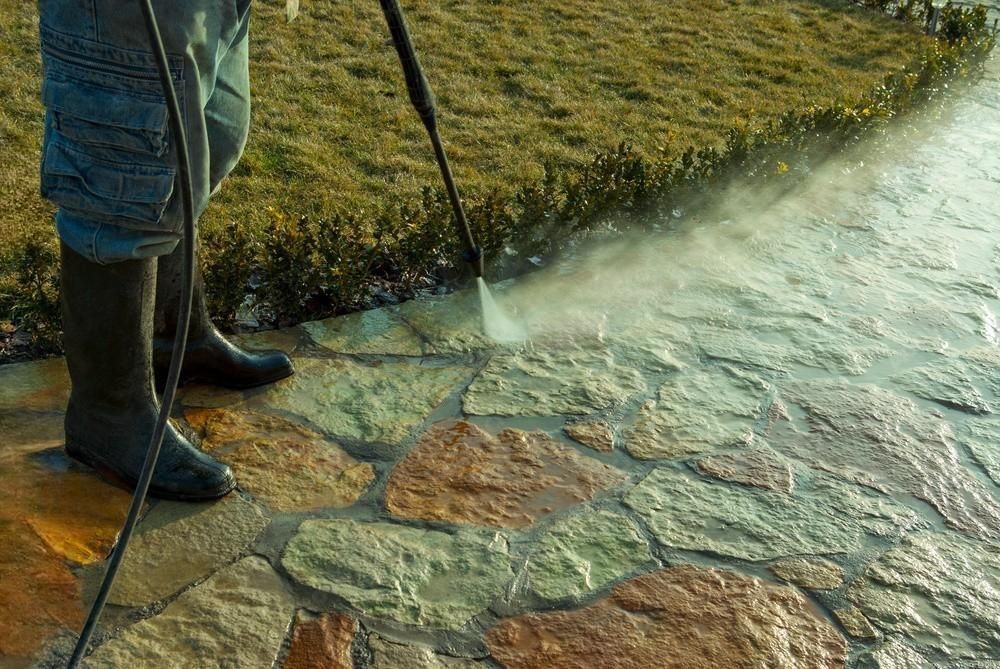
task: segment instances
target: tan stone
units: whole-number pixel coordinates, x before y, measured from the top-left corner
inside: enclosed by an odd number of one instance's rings
[[[316,617],[308,617],[299,611],[293,633],[289,652],[283,664],[283,669],[352,669],[351,648],[357,627],[356,621],[342,614],[327,613]]]
[[[64,358],[59,358],[0,366],[0,411],[9,410],[61,411],[65,409],[69,394],[69,377]]]
[[[624,474],[617,469],[588,458],[542,433],[531,433],[510,429],[493,436],[467,421],[453,421],[433,426],[391,474],[386,493],[386,507],[396,516],[509,528],[526,527],[553,511],[589,500],[601,490],[625,480]]]
[[[369,640],[373,660],[372,669],[480,669],[484,664],[469,659],[448,657],[433,652],[430,648],[398,644],[389,642],[373,634]]]
[[[4,442],[0,451],[0,544],[0,657],[29,657],[60,629],[80,627],[83,615],[80,587],[65,561],[86,564],[104,559],[114,544],[129,503],[129,494],[104,482],[91,472],[69,462],[61,448],[61,417],[27,414],[1,422]]]
[[[203,409],[187,411],[186,418],[203,438],[203,447],[233,467],[241,487],[275,510],[292,512],[351,506],[375,478],[371,464],[358,462],[337,445],[311,430],[282,418],[253,412]]]
[[[319,321],[304,323],[302,327],[316,344],[340,353],[409,356],[421,356],[423,352],[422,342],[415,332],[399,316],[389,309],[381,308],[346,315]]]
[[[750,486],[787,493],[791,493],[793,486],[793,476],[791,464],[775,452],[768,448],[752,448],[737,452],[703,458],[697,462],[697,468],[700,473],[723,480]]]
[[[844,667],[848,654],[844,639],[797,590],[727,571],[684,565],[641,576],[616,586],[608,598],[580,610],[527,615],[501,622],[487,633],[487,643],[493,657],[508,669],[592,669],[598,656],[602,669],[688,669],[692,667],[725,667],[729,669],[749,669],[759,667],[807,667],[817,669]]]
[[[838,565],[823,559],[789,559],[780,561],[770,565],[770,569],[775,575],[784,580],[804,588],[819,590],[830,590],[840,587],[844,580],[844,570]]]
[[[587,421],[589,422],[572,423],[565,426],[564,430],[569,437],[578,442],[595,450],[603,452],[610,452],[614,450],[614,436],[611,428],[605,421]]]
[[[859,608],[854,606],[850,606],[843,608],[834,610],[834,614],[838,620],[851,637],[862,639],[876,639],[880,637],[880,633],[874,627]]]
[[[144,606],[163,599],[239,557],[269,522],[257,507],[235,493],[217,502],[201,504],[160,502],[149,514],[132,540],[109,599],[110,603],[128,606]]]

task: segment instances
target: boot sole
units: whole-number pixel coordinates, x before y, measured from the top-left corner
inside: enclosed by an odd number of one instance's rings
[[[93,469],[103,478],[111,483],[127,489],[134,492],[137,481],[119,472],[110,465],[97,458],[90,456],[85,452],[72,447],[67,443],[64,448],[68,456],[77,461]],[[225,488],[203,493],[189,494],[160,488],[151,482],[148,492],[148,496],[159,499],[188,502],[200,502],[216,500],[226,496],[236,488],[236,482],[234,478],[229,478]]]

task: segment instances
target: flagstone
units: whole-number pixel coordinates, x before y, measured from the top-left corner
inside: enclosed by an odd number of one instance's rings
[[[282,665],[282,669],[353,669],[351,649],[357,629],[357,622],[343,614],[327,613],[317,616],[308,616],[300,611],[297,615],[288,654]]]
[[[798,430],[788,423],[778,426],[768,437],[769,445],[785,455],[820,470],[830,472],[844,479],[862,481],[874,488],[896,493],[907,493],[926,501],[953,527],[977,536],[1000,538],[1000,504],[991,492],[960,463],[951,424],[940,417],[919,407],[910,400],[875,386],[823,380],[819,381],[793,381],[782,385],[782,392],[806,411],[807,432]]]
[[[918,397],[936,402],[943,406],[974,414],[988,414],[992,412],[991,406],[976,387],[965,364],[959,360],[946,360],[912,368],[892,377],[892,381]]]
[[[604,421],[586,421],[567,424],[564,428],[565,433],[573,440],[600,452],[612,452],[614,448],[614,436],[611,427]]]
[[[764,447],[756,447],[735,452],[710,456],[697,461],[696,466],[700,473],[726,481],[791,494],[793,486],[793,475],[791,463],[771,449]]]
[[[556,523],[544,533],[528,555],[527,572],[528,587],[535,596],[545,600],[561,600],[567,598],[579,598],[637,570],[653,560],[649,545],[637,526],[627,517],[609,511],[584,509],[567,519]]]
[[[264,402],[274,408],[306,418],[325,432],[340,438],[397,445],[406,439],[446,398],[464,384],[472,371],[465,367],[395,362],[361,363],[343,359],[321,359],[299,358],[295,360],[297,371],[295,375],[276,384],[264,397]]]
[[[757,667],[803,667],[830,669],[845,667],[847,656],[846,642],[797,590],[722,570],[684,565],[647,574],[615,586],[609,597],[583,609],[526,615],[501,622],[487,633],[487,643],[493,657],[508,669],[591,669],[597,657],[604,669],[718,667],[749,669]]]
[[[392,309],[380,308],[303,324],[302,327],[316,344],[336,352],[348,354],[364,354],[410,356],[419,356],[423,354],[423,344],[415,332]]]
[[[567,416],[588,415],[605,411],[621,405],[646,387],[641,373],[632,367],[617,361],[613,353],[603,349],[566,346],[553,349],[540,348],[515,354],[496,354],[475,379],[465,394],[463,406],[466,413],[476,415],[525,416]]]
[[[200,504],[161,502],[146,517],[131,541],[108,602],[124,606],[144,606],[163,599],[231,562],[244,553],[269,522],[259,508],[236,493],[216,502]]]
[[[890,639],[872,651],[863,655],[860,660],[859,665],[862,669],[934,669],[933,665],[917,652],[897,639]]]
[[[831,590],[840,587],[844,581],[844,570],[838,565],[829,561],[820,559],[795,558],[779,561],[770,565],[769,568],[775,575],[784,580],[804,588],[816,590]]]
[[[770,388],[766,383],[748,374],[739,374],[721,368],[691,370],[675,375],[660,388],[657,399],[646,403],[640,410],[635,422],[625,433],[624,440],[627,449],[632,456],[641,459],[673,458],[730,446],[751,443],[753,422],[762,410],[762,401]]]
[[[1000,544],[982,542],[956,534],[940,532],[924,532],[909,537],[868,566],[862,577],[852,584],[848,593],[850,599],[881,630],[902,635],[918,646],[953,658],[995,659],[1000,638]]]
[[[861,639],[876,639],[880,637],[879,631],[873,627],[871,623],[860,609],[854,606],[850,606],[833,610],[834,615],[851,637]]]
[[[809,490],[800,489],[796,495],[710,481],[690,473],[666,468],[656,468],[626,495],[624,501],[644,518],[657,540],[670,547],[707,552],[750,560],[759,560],[806,554],[820,555],[857,552],[864,547],[868,536],[899,537],[907,530],[928,525],[906,506],[858,486],[847,484],[831,477],[818,477]]]
[[[197,586],[183,593],[159,614],[136,623],[100,646],[86,659],[83,666],[89,669],[119,669],[123,667],[201,667],[218,666],[241,667],[271,667],[275,663],[294,612],[293,598],[279,576],[263,558],[251,556],[221,570]]]
[[[451,421],[433,426],[392,472],[386,490],[386,508],[396,516],[502,528],[525,528],[552,512],[592,499],[598,492],[622,482],[625,477],[623,472],[584,455],[543,433],[506,429],[494,436],[474,424],[464,421]]]
[[[43,360],[0,366],[0,411],[12,410],[23,411],[64,411],[69,395],[69,377],[64,358],[53,358]]]
[[[374,470],[371,464],[358,462],[335,443],[300,425],[279,417],[248,411],[209,410],[190,410],[185,414],[188,421],[201,434],[203,448],[233,467],[241,488],[272,509],[279,511],[296,512],[352,506],[374,479]]]
[[[427,342],[433,352],[440,353],[465,353],[496,348],[497,344],[484,334],[482,323],[482,310],[477,290],[462,290],[448,295],[429,297],[408,301],[394,308],[395,312]]]
[[[461,530],[452,534],[398,525],[335,520],[306,520],[287,545],[282,556],[282,565],[291,577],[300,584],[341,597],[365,615],[406,624],[448,629],[459,628],[498,598],[512,576],[507,541],[502,535]]]
[[[980,419],[971,419],[963,422],[960,427],[959,434],[959,441],[967,447],[973,458],[985,471],[995,484],[1000,486],[1000,421],[984,418]]]

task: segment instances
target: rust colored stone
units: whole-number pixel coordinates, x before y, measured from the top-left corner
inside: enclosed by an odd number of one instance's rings
[[[191,409],[186,414],[187,421],[203,436],[203,447],[233,467],[242,488],[276,510],[290,512],[351,506],[374,479],[374,470],[370,464],[357,462],[337,445],[305,427],[278,417],[254,412],[211,409]]]
[[[684,565],[648,574],[618,585],[606,599],[579,610],[527,615],[505,621],[488,631],[487,644],[495,660],[508,669],[591,669],[599,656],[601,669],[687,669],[691,667],[725,667],[729,669],[749,669],[759,667],[808,667],[812,669],[831,669],[845,666],[847,655],[846,641],[797,590],[727,571]]]
[[[624,481],[624,474],[617,469],[590,459],[544,434],[507,429],[494,436],[467,421],[453,421],[433,426],[391,474],[386,493],[386,506],[396,516],[507,528],[525,528],[552,511],[590,500],[598,491]]]
[[[578,442],[595,450],[603,452],[612,452],[614,448],[613,433],[609,425],[603,421],[591,421],[565,425],[564,430],[569,437]]]
[[[697,468],[700,473],[723,480],[750,486],[787,493],[791,493],[793,486],[793,475],[790,463],[769,448],[752,448],[733,453],[707,457],[697,461]]]
[[[355,621],[345,615],[329,613],[315,618],[307,618],[301,611],[297,616],[289,653],[282,666],[283,669],[352,669],[351,648],[357,627]]]

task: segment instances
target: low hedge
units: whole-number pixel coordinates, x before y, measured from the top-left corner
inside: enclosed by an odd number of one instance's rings
[[[730,179],[768,180],[792,179],[807,170],[790,170],[786,162],[793,158],[796,165],[814,164],[830,151],[856,141],[938,94],[944,81],[976,74],[996,42],[983,7],[965,8],[948,3],[939,15],[938,37],[914,65],[888,78],[862,98],[842,104],[787,113],[761,129],[733,127],[723,147],[690,147],[676,159],[650,157],[626,143],[609,149],[578,170],[547,168],[542,181],[511,196],[493,192],[463,192],[467,212],[494,279],[533,269],[531,258],[553,256],[580,233],[608,228],[611,215],[618,230],[661,219],[654,213],[689,207]],[[372,306],[382,301],[408,297],[422,289],[458,281],[462,274],[450,207],[444,190],[426,187],[419,202],[372,213],[324,218],[292,217],[274,210],[266,228],[253,230],[233,224],[204,237],[202,258],[213,316],[221,323],[229,326],[252,318],[264,327],[284,325]],[[27,335],[36,354],[58,351],[57,263],[49,246],[33,241],[7,261],[0,274],[8,278],[9,287],[0,286],[0,313],[10,313],[19,330]],[[862,4],[904,20],[927,24],[932,8],[929,0],[861,0]]]

